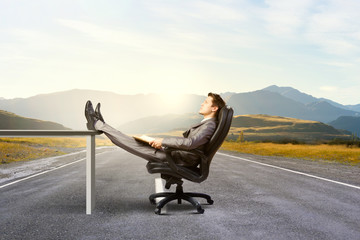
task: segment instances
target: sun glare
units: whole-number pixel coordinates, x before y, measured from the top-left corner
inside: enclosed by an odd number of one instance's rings
[[[164,107],[171,107],[175,109],[181,106],[185,99],[185,95],[180,93],[171,93],[167,92],[169,93],[163,93],[160,95],[161,103]]]

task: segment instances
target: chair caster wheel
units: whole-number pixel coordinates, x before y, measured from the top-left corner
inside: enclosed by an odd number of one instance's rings
[[[149,199],[151,204],[153,205],[157,204],[156,203],[155,199]]]
[[[214,202],[212,199],[210,199],[206,202],[208,202],[208,204],[212,205]]]
[[[205,210],[200,206],[198,206],[197,209],[197,211],[199,214],[203,214]]]
[[[160,215],[161,213],[161,209],[160,208],[156,208],[154,212],[156,213],[154,214]]]

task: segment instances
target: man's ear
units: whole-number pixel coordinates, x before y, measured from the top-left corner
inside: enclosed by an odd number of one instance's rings
[[[212,112],[216,112],[218,109],[217,105],[216,107],[215,105],[212,109]]]

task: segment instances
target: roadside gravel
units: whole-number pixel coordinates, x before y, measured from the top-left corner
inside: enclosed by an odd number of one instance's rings
[[[33,160],[29,161],[25,161],[15,162],[0,165],[0,185],[2,185],[12,181],[32,175],[41,172],[53,169],[66,164],[82,159],[86,158],[86,151],[84,148],[70,149],[68,148],[59,150],[68,152],[68,154],[64,155]],[[116,147],[100,147],[96,149],[96,154],[112,150]]]

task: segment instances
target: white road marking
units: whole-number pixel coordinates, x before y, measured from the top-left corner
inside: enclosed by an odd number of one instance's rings
[[[265,166],[270,167],[281,170],[297,174],[313,178],[325,181],[342,185],[353,188],[358,189],[360,189],[360,187],[358,186],[353,185],[337,181],[309,174],[301,172],[288,169],[280,167],[255,161],[240,157],[230,155],[218,152],[217,154],[229,157],[238,159],[240,160],[249,162]]]
[[[52,169],[48,170],[23,178],[14,181],[0,186],[0,190],[1,189],[14,184],[27,180],[41,175],[54,171],[70,165],[78,163],[78,162],[86,160],[86,157],[79,160],[66,164],[56,167]],[[86,150],[84,150],[74,153],[72,153],[65,155],[54,157],[55,158],[59,158],[61,157],[74,155],[78,153],[84,152]],[[95,155],[103,154],[101,153],[99,153]],[[102,152],[104,153],[106,152]]]
[[[74,162],[69,163],[64,165],[62,165],[53,169],[47,170],[30,176],[14,181],[4,185],[0,186],[0,189],[17,183],[33,178],[50,172],[57,170],[70,165],[77,163],[86,159],[87,158],[83,158],[83,159],[78,160]]]

